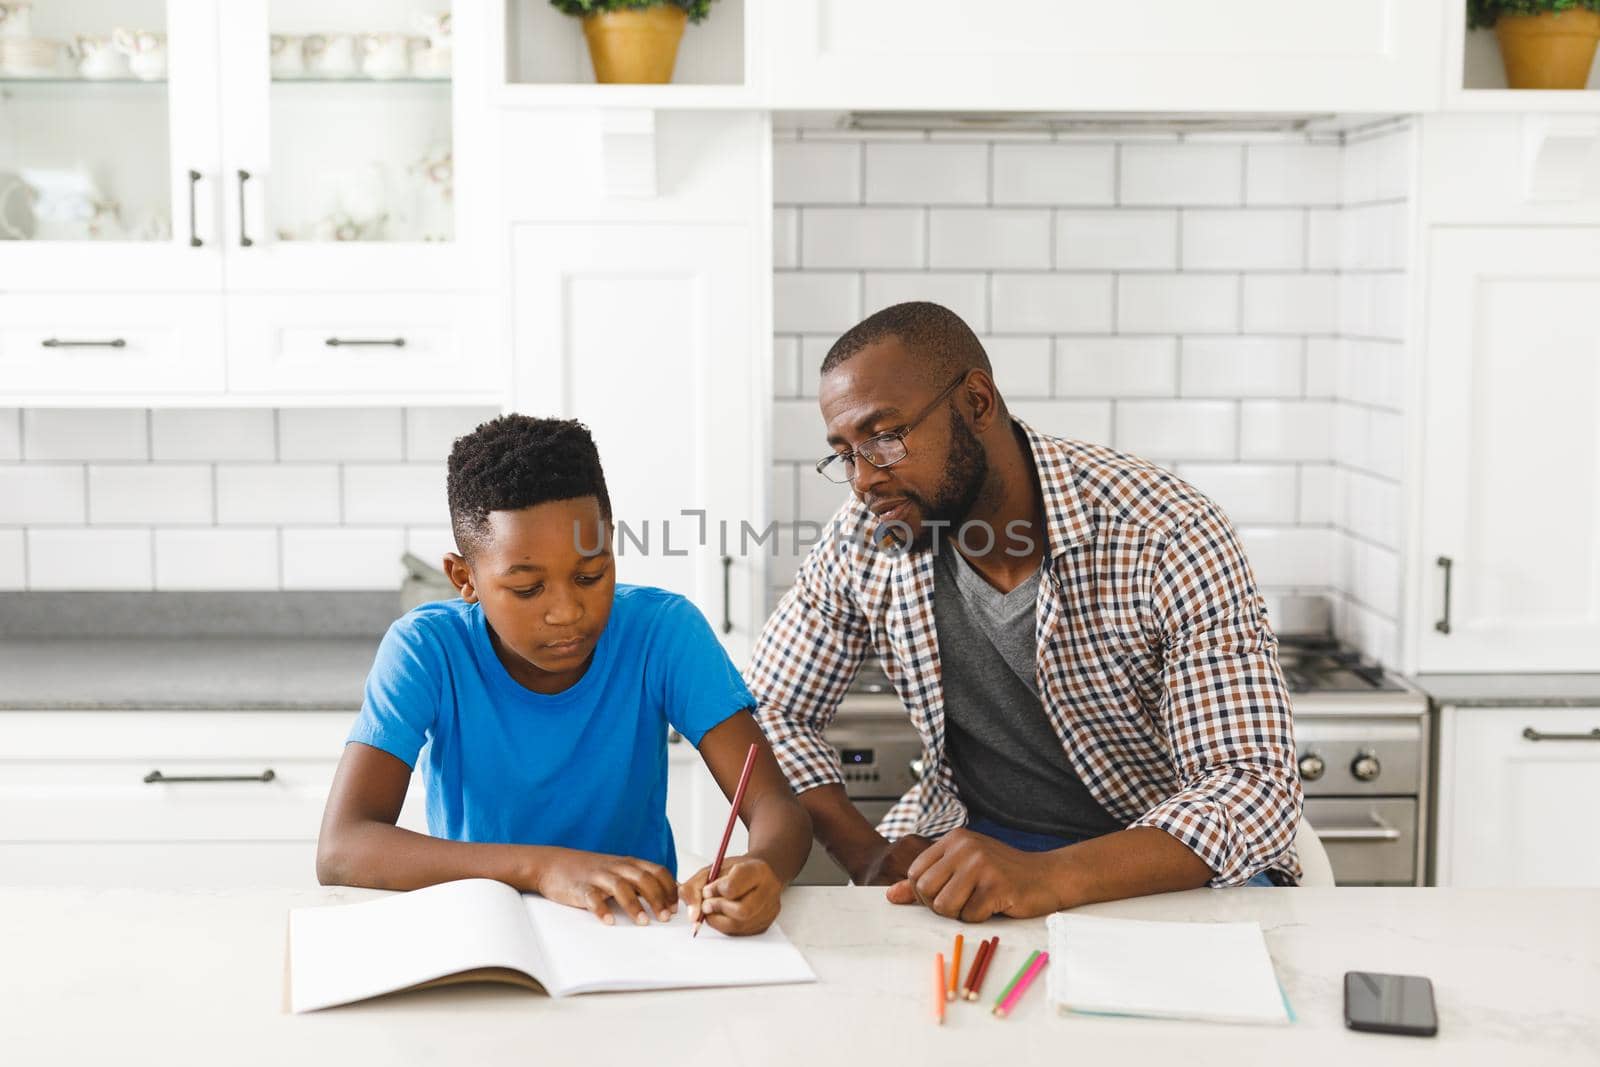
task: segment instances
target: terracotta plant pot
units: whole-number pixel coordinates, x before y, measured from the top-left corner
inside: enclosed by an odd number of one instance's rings
[[[597,13],[583,17],[583,27],[597,81],[601,83],[661,84],[671,82],[678,48],[687,20],[687,13],[677,5],[663,4],[647,8]]]
[[[1600,13],[1588,9],[1572,8],[1562,11],[1528,15],[1501,15],[1495,25],[1509,86],[1514,89],[1584,89],[1600,37]]]

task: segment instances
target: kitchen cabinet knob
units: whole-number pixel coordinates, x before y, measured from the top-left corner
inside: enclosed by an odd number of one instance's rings
[[[1375,780],[1381,772],[1381,765],[1374,753],[1364,752],[1358,755],[1351,765],[1351,773],[1358,781],[1369,782]]]
[[[1325,761],[1320,755],[1313,753],[1308,753],[1299,759],[1298,767],[1301,778],[1305,781],[1316,781],[1324,775],[1326,768]]]

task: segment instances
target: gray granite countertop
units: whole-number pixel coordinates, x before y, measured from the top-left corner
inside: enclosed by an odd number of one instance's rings
[[[0,640],[0,710],[271,710],[358,709],[379,636],[304,638],[101,638]]]
[[[1421,674],[1412,677],[1412,681],[1438,703],[1462,706],[1579,706],[1600,705],[1600,673],[1566,673],[1562,674]]]

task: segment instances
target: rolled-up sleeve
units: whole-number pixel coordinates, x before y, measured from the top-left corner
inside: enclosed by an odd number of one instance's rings
[[[852,595],[847,578],[848,555],[838,520],[801,565],[795,582],[761,631],[745,679],[757,702],[757,718],[792,788],[797,793],[843,780],[837,757],[823,736],[870,646],[870,627]]]
[[[1292,848],[1302,808],[1302,792],[1295,764],[1291,701],[1277,660],[1277,646],[1248,563],[1225,516],[1208,506],[1154,548],[1149,571],[1149,621],[1159,637],[1164,655],[1164,717],[1168,745],[1181,788],[1140,817],[1133,825],[1158,827],[1188,847],[1214,871],[1211,886],[1238,886],[1269,867],[1299,879],[1299,866]]]

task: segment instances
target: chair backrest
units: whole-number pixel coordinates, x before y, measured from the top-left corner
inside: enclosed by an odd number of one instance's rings
[[[1332,887],[1336,885],[1331,864],[1325,849],[1312,826],[1306,819],[1302,818],[1296,835],[1296,849],[1302,870],[1301,887]]]

